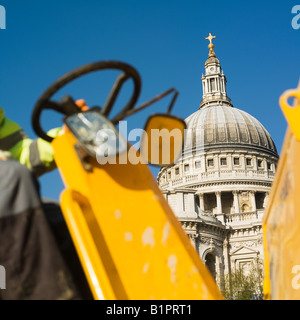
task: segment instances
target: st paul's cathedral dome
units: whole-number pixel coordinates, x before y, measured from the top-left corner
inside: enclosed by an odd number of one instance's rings
[[[213,36],[209,33],[209,55],[205,65],[205,73],[202,77],[203,96],[199,108],[185,120],[187,127],[182,155],[175,164],[161,168],[157,178],[161,190],[192,242],[196,250],[208,267],[219,284],[226,274],[241,267],[246,272],[254,265],[263,260],[262,229],[262,218],[274,177],[277,163],[279,157],[274,143],[270,134],[258,120],[246,112],[234,107],[230,99],[227,95],[226,84],[227,80],[214,51]]]

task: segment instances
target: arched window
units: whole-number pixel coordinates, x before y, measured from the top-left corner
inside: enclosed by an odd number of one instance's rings
[[[216,279],[216,258],[214,254],[212,253],[208,253],[205,257],[205,264],[208,268],[214,279]]]

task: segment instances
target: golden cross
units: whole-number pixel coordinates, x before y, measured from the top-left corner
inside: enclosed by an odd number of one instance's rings
[[[212,36],[212,35],[210,32],[209,35],[206,39],[205,37],[205,40],[209,40],[210,42],[210,44],[212,44],[212,40],[216,38],[216,36]]]

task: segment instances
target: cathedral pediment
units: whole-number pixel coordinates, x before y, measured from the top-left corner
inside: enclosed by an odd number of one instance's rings
[[[230,254],[233,255],[238,255],[251,254],[255,254],[259,251],[246,247],[247,246],[241,246],[241,247],[235,250]]]

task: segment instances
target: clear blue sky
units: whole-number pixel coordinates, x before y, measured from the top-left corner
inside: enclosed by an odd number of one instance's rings
[[[246,111],[259,119],[272,136],[280,152],[287,125],[278,103],[279,96],[287,89],[296,87],[299,79],[300,53],[300,30],[294,30],[291,25],[292,15],[291,11],[296,2],[287,0],[275,1],[255,1],[149,0],[59,0],[27,0],[0,0],[0,4],[6,7],[7,15],[7,30],[0,30],[0,105],[5,109],[8,116],[19,123],[33,139],[35,135],[31,127],[31,112],[38,97],[53,81],[66,72],[83,64],[91,62],[112,59],[126,62],[134,66],[140,72],[143,82],[142,93],[138,103],[146,101],[159,93],[172,87],[176,87],[180,94],[174,109],[174,114],[185,118],[197,110],[202,97],[201,76],[208,53],[208,42],[203,39],[211,32],[218,37],[214,41],[216,54],[228,79],[227,91],[235,107]],[[82,80],[67,88],[63,93],[70,93],[76,98],[85,98],[90,105],[103,105],[111,83],[101,74]],[[40,179],[43,195],[57,199],[63,187],[57,170]],[[60,118],[50,112],[42,121],[47,129],[61,125]],[[130,118],[130,127],[143,127],[146,116],[152,112],[148,110],[137,116]],[[128,95],[131,88],[129,84],[117,103],[120,107]],[[164,103],[160,103],[152,111],[165,110]],[[155,175],[158,169],[152,169]]]

